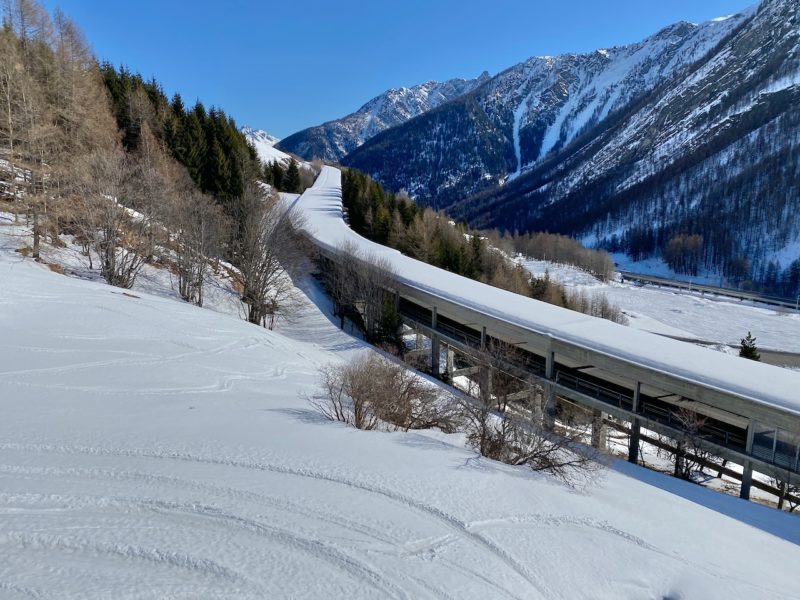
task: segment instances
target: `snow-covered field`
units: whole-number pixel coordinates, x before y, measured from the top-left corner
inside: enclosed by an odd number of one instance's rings
[[[790,352],[800,352],[800,314],[793,311],[735,299],[650,285],[641,286],[630,283],[603,283],[584,272],[571,267],[538,260],[524,260],[523,265],[533,273],[541,276],[546,270],[553,279],[561,281],[568,287],[574,289],[585,289],[588,293],[604,293],[611,302],[623,310],[627,316],[631,327],[662,334],[720,344],[737,346],[749,330],[757,337],[759,347]]]
[[[361,432],[319,419],[301,396],[314,390],[316,366],[367,351],[359,341],[338,331],[318,306],[326,306],[314,284],[306,283],[302,317],[276,333],[257,328],[229,315],[194,307],[137,289],[127,292],[98,282],[60,276],[12,251],[22,245],[0,218],[0,480],[0,598],[788,598],[797,597],[796,566],[800,556],[800,522],[798,518],[621,463],[591,490],[573,491],[543,476],[483,459],[464,447],[463,437],[432,432],[398,433]],[[156,290],[157,277],[143,283]]]

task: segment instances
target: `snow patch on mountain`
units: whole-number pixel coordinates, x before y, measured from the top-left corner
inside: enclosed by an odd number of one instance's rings
[[[244,127],[240,130],[246,138],[255,148],[261,161],[265,163],[271,163],[277,160],[280,163],[288,164],[291,159],[290,155],[275,148],[280,139],[269,134],[265,131],[248,127]]]

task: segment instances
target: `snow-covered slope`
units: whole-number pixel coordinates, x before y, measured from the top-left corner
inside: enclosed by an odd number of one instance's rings
[[[0,598],[462,598],[571,599],[664,598],[787,599],[793,597],[800,550],[800,528],[795,517],[622,463],[594,488],[578,493],[537,474],[487,461],[465,449],[461,436],[421,432],[391,434],[359,431],[320,420],[301,397],[315,387],[315,366],[365,351],[359,342],[339,332],[311,302],[284,335],[257,328],[238,319],[164,298],[57,275],[13,252],[20,242],[3,235],[6,222],[0,221]]]
[[[292,157],[287,154],[274,147],[280,140],[264,131],[255,129],[248,127],[243,127],[241,131],[249,142],[254,146],[258,154],[260,160],[265,163],[271,163],[276,160],[287,165]]]
[[[409,88],[403,87],[391,89],[369,101],[355,112],[340,119],[328,122],[321,125],[303,130],[284,139],[279,144],[280,148],[294,153],[308,160],[315,158],[336,162],[369,139],[382,131],[401,124],[421,114],[464,94],[474,89],[489,79],[488,73],[484,73],[477,78],[468,80],[460,79],[453,79],[443,82],[429,81]]]
[[[590,294],[603,294],[627,315],[630,327],[666,335],[716,344],[727,347],[739,345],[741,339],[750,331],[757,337],[759,348],[800,354],[800,314],[766,305],[713,295],[659,287],[654,285],[642,286],[627,282],[601,282],[585,272],[573,267],[540,260],[523,260],[519,262],[534,275],[542,278],[546,272],[550,278],[561,282],[570,289],[585,291]]]

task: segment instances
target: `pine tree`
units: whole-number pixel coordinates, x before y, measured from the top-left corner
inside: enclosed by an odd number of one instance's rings
[[[284,190],[284,171],[280,164],[277,160],[273,160],[271,167],[271,179],[275,188],[279,190]]]
[[[296,160],[292,158],[285,175],[284,184],[284,191],[291,193],[298,193],[300,190],[300,174]]]
[[[756,338],[752,336],[751,332],[748,332],[747,336],[741,340],[739,356],[745,358],[756,361],[760,361],[760,355],[756,343]]]

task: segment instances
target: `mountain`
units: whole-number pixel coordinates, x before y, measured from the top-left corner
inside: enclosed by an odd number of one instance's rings
[[[479,225],[566,232],[614,251],[623,251],[635,258],[658,255],[668,259],[670,252],[694,252],[698,264],[738,283],[751,278],[770,290],[788,294],[797,293],[800,282],[800,33],[797,0],[766,0],[701,60],[676,76],[663,81],[651,92],[599,124],[513,182],[459,203],[451,211]],[[681,248],[682,240],[689,236],[699,236],[694,249]]]
[[[634,258],[690,252],[696,255],[688,274],[700,266],[738,283],[751,278],[776,292],[795,293],[800,285],[800,167],[800,35],[797,0],[765,0],[759,5],[733,16],[698,25],[677,23],[638,44],[588,54],[533,58],[502,73],[471,93],[377,136],[345,158],[344,163],[367,172],[394,190],[405,189],[421,202],[443,208],[476,226],[526,230],[549,230],[578,236],[588,243],[627,253]],[[690,250],[682,246],[683,237],[698,236]]]
[[[288,163],[291,157],[287,154],[274,147],[280,140],[264,131],[248,127],[242,127],[241,132],[250,144],[255,148],[260,160],[265,163],[270,163],[276,160],[283,163]]]
[[[369,101],[358,110],[345,117],[303,130],[282,140],[278,146],[282,150],[294,153],[308,160],[319,158],[329,161],[338,162],[347,154],[380,132],[404,123],[410,119],[439,106],[474,89],[490,79],[489,74],[485,72],[475,79],[453,79],[443,82],[430,81],[410,88],[403,87],[391,89]]]
[[[652,89],[671,75],[699,59],[748,17],[744,14],[699,25],[683,22],[668,27],[639,43],[582,54],[534,57],[499,74],[475,91],[405,124],[376,136],[346,157],[343,163],[371,174],[392,189],[404,189],[421,202],[443,207],[472,193],[516,177],[539,161]]]

